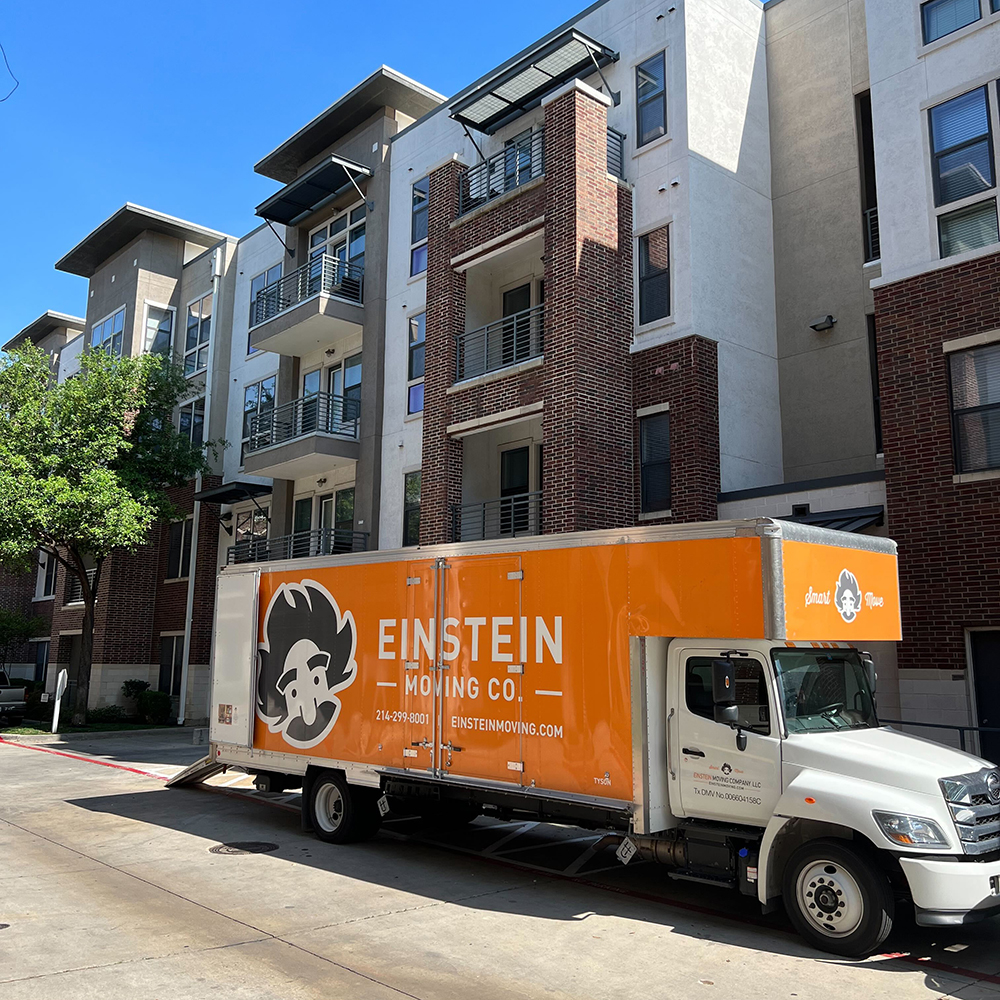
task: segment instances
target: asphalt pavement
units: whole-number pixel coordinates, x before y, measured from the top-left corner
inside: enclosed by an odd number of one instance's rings
[[[207,747],[192,745],[190,730],[87,740],[0,743],[0,999],[11,1000],[273,998],[554,998],[800,998],[806,1000],[931,997],[1000,1000],[1000,921],[944,930],[919,930],[903,917],[883,954],[857,963],[818,953],[794,935],[780,913],[762,917],[755,902],[722,890],[671,881],[665,869],[649,864],[618,865],[612,841],[572,827],[481,819],[462,830],[430,831],[412,819],[389,822],[371,843],[334,847],[300,831],[297,792],[258,794],[240,771],[217,775],[207,785],[167,790],[164,780],[203,755]]]

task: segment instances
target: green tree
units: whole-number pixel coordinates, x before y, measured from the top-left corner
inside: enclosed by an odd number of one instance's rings
[[[48,621],[43,617],[30,617],[13,610],[0,609],[0,669],[8,665],[11,651],[37,637],[48,634]]]
[[[34,566],[38,547],[48,549],[79,582],[84,608],[80,663],[72,723],[85,723],[92,665],[95,601],[105,560],[116,550],[133,550],[144,543],[155,521],[178,519],[181,514],[166,492],[208,470],[204,450],[179,434],[172,422],[173,409],[191,390],[179,368],[150,353],[136,358],[114,358],[98,350],[83,353],[79,375],[53,385],[48,356],[30,344],[10,352],[0,363],[0,562],[10,569],[24,571]]]

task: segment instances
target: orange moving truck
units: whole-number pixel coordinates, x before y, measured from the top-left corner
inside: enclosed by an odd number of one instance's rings
[[[184,785],[226,765],[248,769],[262,788],[302,787],[304,822],[323,839],[337,843],[372,835],[389,809],[436,814],[437,821],[468,822],[479,814],[552,820],[621,831],[621,859],[637,854],[671,865],[671,875],[755,894],[766,908],[782,899],[798,929],[825,949],[857,955],[876,947],[890,930],[896,897],[909,895],[922,923],[956,923],[987,915],[1000,907],[1000,776],[988,762],[880,727],[874,711],[874,662],[858,645],[901,638],[895,545],[888,540],[762,519],[473,542],[437,548],[348,554],[225,567],[218,579],[208,757],[172,782]]]

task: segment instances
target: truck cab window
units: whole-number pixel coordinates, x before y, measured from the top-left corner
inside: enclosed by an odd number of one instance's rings
[[[772,650],[788,733],[876,727],[878,723],[866,672],[857,652],[853,650],[825,650],[778,648]]]
[[[736,699],[739,707],[740,723],[743,728],[764,735],[770,734],[770,711],[763,668],[761,662],[751,658],[734,658],[736,682]],[[714,702],[712,688],[712,657],[692,657],[687,660],[685,675],[685,696],[687,707],[693,714],[714,721]]]

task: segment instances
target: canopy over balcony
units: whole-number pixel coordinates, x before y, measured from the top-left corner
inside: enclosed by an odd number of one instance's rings
[[[367,167],[335,155],[329,155],[311,169],[279,191],[256,208],[256,215],[268,221],[290,226],[294,226],[364,180],[372,176],[372,171]]]

